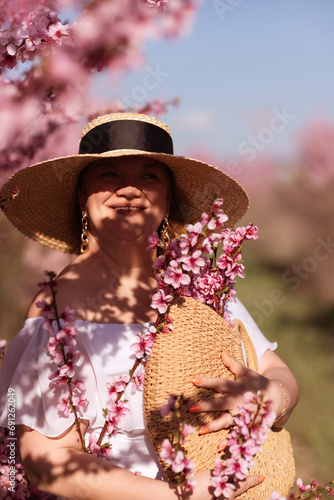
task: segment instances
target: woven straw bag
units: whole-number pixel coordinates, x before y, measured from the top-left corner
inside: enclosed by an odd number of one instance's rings
[[[166,403],[170,394],[181,395],[191,398],[192,403],[202,400],[221,396],[214,391],[196,387],[190,382],[194,376],[199,375],[224,378],[234,380],[234,376],[221,362],[221,350],[225,348],[235,358],[245,365],[242,344],[246,353],[248,367],[257,371],[257,360],[254,348],[242,323],[237,319],[233,329],[217,314],[209,307],[192,298],[178,298],[172,302],[169,315],[173,322],[173,332],[166,334],[160,333],[155,342],[145,370],[144,393],[144,416],[150,437],[169,482],[174,480],[174,474],[171,469],[160,457],[163,439],[171,436],[173,426],[172,415],[163,419],[160,414],[160,407]],[[277,430],[272,429],[262,447],[262,451],[255,456],[255,466],[249,474],[261,474],[267,476],[264,482],[248,491],[240,497],[249,500],[267,500],[275,489],[283,496],[287,495],[293,485],[295,474],[295,465],[289,433],[284,429]],[[228,429],[199,436],[197,431],[186,439],[187,456],[195,462],[197,471],[213,469],[215,457],[227,458],[224,453],[218,454],[217,449],[220,442],[228,436]],[[198,431],[200,427],[220,415],[220,412],[201,413],[197,414],[190,413],[185,409],[183,413],[183,419]]]

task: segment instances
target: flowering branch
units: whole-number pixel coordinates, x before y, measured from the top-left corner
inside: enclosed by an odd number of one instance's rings
[[[156,231],[150,238],[148,249],[161,248],[163,253],[152,267],[156,269],[156,277],[158,284],[158,289],[152,299],[151,307],[157,310],[162,316],[167,313],[168,305],[175,296],[190,296],[211,307],[232,326],[231,320],[225,310],[226,302],[233,299],[236,294],[234,288],[236,276],[244,277],[244,266],[242,262],[241,250],[244,240],[257,239],[257,227],[250,224],[246,227],[239,227],[234,230],[223,227],[228,218],[222,208],[223,202],[222,198],[217,198],[212,207],[210,216],[204,213],[200,222],[186,225],[186,233],[173,240],[166,246]],[[221,244],[222,252],[218,257],[218,249]]]
[[[52,295],[51,305],[44,300],[35,304],[43,310],[41,314],[44,319],[44,325],[50,334],[47,346],[47,351],[49,356],[58,366],[57,370],[48,375],[55,392],[58,387],[61,389],[61,401],[57,406],[59,412],[63,412],[65,416],[69,416],[69,409],[74,414],[75,422],[75,426],[78,433],[81,445],[83,451],[87,451],[84,438],[81,431],[79,418],[76,406],[79,410],[85,408],[87,401],[84,385],[81,380],[73,380],[75,372],[74,367],[80,356],[80,352],[75,350],[76,342],[75,337],[77,332],[74,326],[74,320],[73,311],[68,308],[66,308],[63,314],[59,317],[56,301],[56,274],[51,271],[46,271],[49,280],[46,284],[50,287]],[[56,321],[58,331],[56,333],[53,327],[53,321]],[[65,324],[63,329],[60,323],[60,319],[64,319]],[[66,385],[68,392],[63,391]],[[42,287],[46,283],[40,283]]]
[[[185,498],[186,492],[191,492],[196,484],[196,480],[194,478],[194,472],[195,466],[194,462],[187,458],[187,453],[183,445],[184,445],[187,436],[195,432],[195,430],[192,426],[182,422],[181,411],[182,406],[187,406],[189,401],[182,396],[171,395],[169,398],[168,403],[160,408],[160,412],[163,417],[167,416],[172,412],[176,421],[175,429],[172,435],[172,439],[165,439],[162,445],[162,449],[159,456],[169,465],[175,474],[176,483],[180,486],[180,494],[182,499]]]
[[[106,103],[90,97],[89,93],[98,72],[105,72],[107,76],[123,73],[144,64],[143,49],[145,41],[152,39],[181,37],[189,31],[199,7],[199,0],[124,0],[120,3],[116,0],[68,0],[64,2],[57,0],[44,0],[40,2],[33,0],[11,0],[2,2],[0,12],[0,94],[1,98],[0,117],[6,126],[2,127],[2,145],[0,149],[0,173],[11,173],[26,165],[28,159],[34,163],[52,157],[63,155],[66,150],[72,154],[73,145],[72,134],[77,134],[75,123],[79,123],[88,116],[95,117],[102,114],[132,110],[154,115],[164,112],[170,102],[153,99],[150,90],[146,88],[142,98],[123,96]],[[160,83],[160,64],[153,69]],[[68,15],[68,21],[61,19]]]
[[[322,485],[314,479],[308,485],[304,485],[302,480],[299,478],[296,482],[297,487],[299,492],[298,495],[294,492],[291,492],[288,497],[281,497],[279,493],[276,491],[273,492],[268,500],[308,500],[312,499],[319,500],[322,498],[322,493],[327,493],[327,496],[334,497],[334,480],[330,481],[326,484]]]
[[[128,375],[122,375],[118,377],[114,377],[112,383],[107,383],[108,402],[108,408],[103,410],[106,420],[96,444],[100,446],[103,438],[106,432],[114,435],[120,427],[120,417],[125,415],[129,412],[120,401],[128,384],[132,381],[132,393],[138,389],[142,390],[144,379],[144,370],[136,371],[141,365],[145,366],[148,357],[151,353],[151,349],[157,334],[157,328],[158,318],[156,324],[150,327],[147,334],[136,334],[136,338],[137,342],[130,347],[135,353],[136,359]]]
[[[226,451],[230,453],[230,458],[226,459],[225,464],[218,457],[215,461],[215,467],[213,472],[212,483],[215,488],[214,493],[215,497],[229,498],[231,494],[235,489],[238,482],[244,480],[250,469],[255,465],[253,459],[256,453],[260,450],[263,443],[276,418],[275,414],[272,410],[272,401],[264,401],[264,396],[259,392],[255,395],[251,392],[247,392],[244,397],[244,405],[240,407],[240,414],[235,417],[235,426],[231,431],[226,441]],[[255,410],[251,411],[247,405],[255,405]]]

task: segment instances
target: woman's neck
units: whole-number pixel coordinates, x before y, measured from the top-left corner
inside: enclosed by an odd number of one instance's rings
[[[86,319],[90,321],[124,323],[138,323],[148,321],[154,321],[157,313],[149,306],[157,285],[152,267],[154,260],[155,251],[139,251],[135,244],[129,242],[124,248],[122,254],[117,247],[111,246],[106,249],[100,247],[96,251],[92,245],[88,252],[77,257],[58,277],[59,287],[59,300],[62,306],[68,305],[76,310],[77,319]]]
[[[152,266],[156,258],[156,251],[146,251],[147,244],[145,239],[145,245],[142,241],[136,240],[132,240],[128,241],[115,239],[111,242],[106,243],[98,242],[92,238],[88,252],[82,256],[82,260],[90,261],[90,263],[99,266],[106,271],[110,270],[119,269],[129,275],[135,276],[145,270],[145,274],[153,276]]]

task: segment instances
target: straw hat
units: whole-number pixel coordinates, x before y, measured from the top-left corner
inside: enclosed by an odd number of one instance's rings
[[[209,209],[212,204],[214,195],[224,197],[224,209],[229,217],[229,224],[232,225],[243,216],[248,207],[248,196],[241,186],[232,178],[218,169],[201,161],[174,155],[172,139],[169,128],[163,123],[155,118],[145,115],[130,113],[116,113],[98,117],[87,125],[83,131],[78,154],[45,161],[20,170],[6,182],[1,191],[1,199],[10,195],[15,186],[21,191],[14,202],[8,204],[6,215],[16,228],[29,237],[48,247],[70,253],[79,253],[81,227],[80,222],[81,216],[76,194],[78,181],[81,172],[91,163],[102,158],[116,158],[122,156],[139,156],[151,158],[167,165],[172,173],[173,188],[178,208],[186,222],[193,223],[200,219],[201,214]]]
[[[190,382],[194,376],[222,377],[232,380],[236,377],[221,362],[221,349],[227,349],[232,356],[245,365],[243,349],[246,355],[248,368],[257,371],[257,359],[254,347],[241,321],[234,319],[235,327],[231,328],[216,312],[209,307],[190,297],[184,298],[177,297],[173,302],[168,314],[173,322],[173,331],[167,334],[160,333],[156,339],[145,369],[144,390],[144,412],[145,420],[150,437],[165,473],[170,481],[175,480],[173,471],[160,456],[163,440],[171,436],[173,428],[172,415],[162,418],[159,410],[167,401],[170,394],[181,395],[191,399],[191,404],[220,395],[214,391],[196,387]],[[276,489],[283,497],[287,495],[294,483],[295,467],[292,447],[289,434],[285,429],[276,429],[270,431],[261,451],[254,458],[255,466],[249,473],[265,475],[266,479],[263,483],[249,490],[241,497],[250,500],[267,500]],[[225,453],[218,455],[218,444],[226,438],[229,431],[225,429],[200,436],[197,431],[187,437],[185,447],[187,451],[187,457],[195,462],[197,471],[213,469],[215,457],[227,458]],[[222,412],[198,413],[190,413],[184,408],[182,417],[183,421],[195,427],[196,431],[211,420],[220,416]]]

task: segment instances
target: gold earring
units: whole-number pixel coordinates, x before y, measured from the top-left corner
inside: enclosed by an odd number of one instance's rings
[[[88,234],[88,220],[86,211],[85,210],[82,214],[81,225],[82,225],[81,242],[80,253],[83,254],[87,252],[88,250],[89,245]]]
[[[161,239],[163,247],[167,247],[167,246],[170,241],[170,235],[168,230],[169,226],[169,221],[167,216],[165,217],[164,217],[161,229]]]

